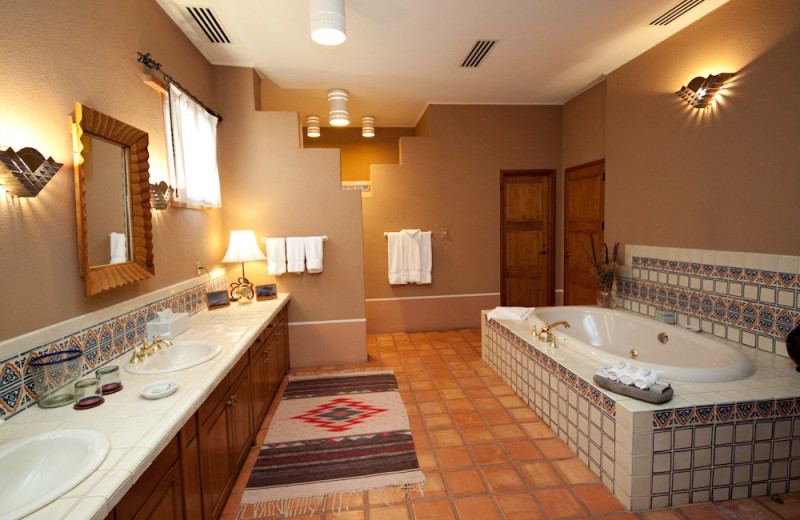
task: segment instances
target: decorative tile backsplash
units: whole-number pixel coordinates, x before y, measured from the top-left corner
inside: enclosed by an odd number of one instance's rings
[[[617,293],[626,309],[646,314],[653,315],[657,307],[678,312],[679,323],[699,326],[703,330],[719,337],[786,357],[785,340],[787,334],[800,323],[800,257],[643,246],[626,246],[626,265],[617,283]]]
[[[174,312],[186,312],[193,314],[206,308],[205,296],[208,291],[226,289],[227,282],[224,270],[214,271],[211,277],[198,277],[171,287],[165,288],[103,310],[35,331],[20,337],[0,342],[0,351],[5,357],[0,360],[0,419],[6,419],[36,403],[36,394],[28,368],[33,355],[73,349],[79,349],[83,354],[83,375],[88,373],[129,351],[146,337],[145,324],[157,316],[157,312],[169,308]]]

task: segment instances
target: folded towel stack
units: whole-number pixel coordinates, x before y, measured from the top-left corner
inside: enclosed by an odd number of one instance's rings
[[[599,371],[596,374],[626,385],[633,385],[640,389],[646,390],[655,385],[658,381],[658,374],[652,370],[634,367],[625,361],[621,361],[612,367],[608,368],[604,367]]]
[[[521,322],[526,320],[535,309],[536,308],[514,307],[499,307],[499,306],[487,313],[487,318],[490,320],[496,320],[501,319]]]

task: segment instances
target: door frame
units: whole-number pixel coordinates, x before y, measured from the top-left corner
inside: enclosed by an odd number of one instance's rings
[[[548,250],[547,259],[547,276],[546,301],[544,305],[550,306],[554,305],[555,297],[554,291],[555,283],[555,234],[556,202],[556,169],[531,169],[529,170],[500,170],[500,263],[501,271],[500,290],[501,306],[506,304],[506,290],[505,286],[506,268],[505,219],[505,197],[503,192],[506,178],[529,176],[543,176],[549,178],[550,190],[547,202],[549,206],[548,216],[547,243]]]

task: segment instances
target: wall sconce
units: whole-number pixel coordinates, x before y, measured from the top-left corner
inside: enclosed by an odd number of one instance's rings
[[[343,43],[346,39],[346,23],[344,7],[344,0],[310,0],[310,19],[311,37],[313,41],[321,45],[334,46]]]
[[[228,249],[221,263],[242,263],[242,276],[235,282],[230,284],[231,288],[230,293],[232,301],[238,301],[241,303],[249,303],[255,295],[252,283],[246,278],[244,268],[244,263],[254,261],[266,261],[267,257],[262,253],[258,245],[254,231],[250,230],[233,230],[230,235],[230,240]]]
[[[345,126],[349,125],[348,100],[348,94],[346,90],[342,89],[332,89],[328,91],[329,111],[329,123],[333,126]]]
[[[696,77],[683,87],[676,93],[691,106],[695,108],[706,108],[711,105],[719,92],[724,88],[726,84],[736,73],[721,73],[714,75],[710,75],[706,78],[700,77]]]
[[[375,120],[374,116],[367,115],[362,117],[362,137],[375,137]]]
[[[152,209],[163,210],[168,207],[173,190],[166,182],[162,181],[157,184],[150,184],[150,204]]]
[[[312,138],[316,138],[320,136],[320,120],[319,116],[315,115],[308,115],[307,118],[307,137]]]
[[[63,164],[55,162],[52,157],[45,159],[43,155],[35,149],[27,147],[15,152],[11,147],[0,147],[0,185],[10,194],[19,197],[36,197],[45,186],[59,170]]]

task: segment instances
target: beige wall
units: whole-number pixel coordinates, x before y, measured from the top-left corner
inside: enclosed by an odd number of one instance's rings
[[[339,128],[323,127],[319,138],[310,138],[303,135],[303,148],[336,148],[340,149],[341,167],[341,181],[370,181],[370,168],[372,164],[395,164],[399,162],[399,141],[401,137],[413,135],[414,128],[377,128],[375,137],[365,139],[361,134],[361,127]]]
[[[286,274],[276,277],[268,274],[266,262],[245,264],[247,277],[255,284],[276,283],[279,291],[292,293],[290,320],[292,366],[366,361],[366,341],[360,192],[341,190],[339,151],[334,149],[301,149],[301,129],[297,112],[264,112],[255,110],[254,72],[250,69],[216,66],[217,88],[225,120],[219,127],[219,156],[223,202],[223,240],[227,246],[230,229],[254,229],[258,238],[325,235],[323,272],[319,274]],[[232,281],[241,276],[241,265],[228,266],[228,276]]]
[[[370,323],[380,323],[395,330],[421,330],[430,324],[430,314],[437,311],[441,317],[437,328],[479,325],[479,308],[485,308],[487,300],[466,295],[495,294],[489,303],[498,304],[500,287],[500,205],[499,182],[501,170],[526,169],[558,169],[560,165],[561,106],[455,106],[431,105],[423,119],[426,137],[402,137],[400,165],[372,165],[372,196],[363,199],[363,214],[367,311]],[[415,228],[433,231],[433,284],[389,286],[387,276],[387,244],[383,232]],[[441,296],[461,295],[477,303],[453,319],[451,309],[461,303]],[[382,315],[397,308],[391,301],[398,298],[404,299],[404,311],[388,318]],[[447,239],[441,234],[445,228],[448,232]],[[434,297],[434,302],[419,299]]]
[[[608,242],[795,255],[800,254],[798,201],[800,186],[800,3],[796,0],[734,0],[607,76],[607,127],[606,238]],[[719,72],[738,73],[719,105],[704,111],[689,108],[674,92],[693,78]]]
[[[199,261],[210,268],[217,267],[223,248],[217,239],[221,225],[220,211],[165,210],[153,214],[155,278],[86,299],[78,265],[70,122],[75,100],[148,132],[151,174],[158,179],[166,176],[163,125],[159,97],[142,82],[143,66],[136,62],[136,51],[150,52],[166,69],[211,106],[216,106],[211,67],[153,0],[128,0],[124,2],[99,2],[87,0],[50,0],[43,2],[8,0],[3,2],[4,35],[0,49],[0,143],[17,149],[30,145],[65,165],[35,200],[0,196],[0,267],[4,297],[0,306],[0,341],[187,279],[195,275],[194,262]]]

